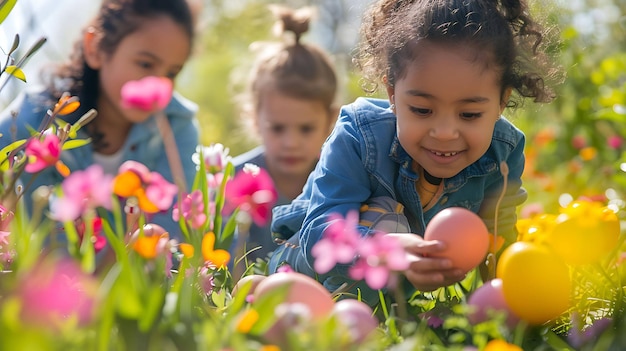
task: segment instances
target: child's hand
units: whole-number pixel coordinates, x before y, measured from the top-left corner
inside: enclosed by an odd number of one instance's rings
[[[404,273],[406,277],[417,290],[424,291],[432,291],[444,286],[453,284],[463,279],[466,275],[462,270],[452,267],[452,263],[449,259],[445,258],[432,257],[431,255],[441,251],[445,249],[445,243],[438,241],[427,241],[418,235],[409,233],[390,233],[390,235],[396,238],[404,248],[410,262],[410,266]]]

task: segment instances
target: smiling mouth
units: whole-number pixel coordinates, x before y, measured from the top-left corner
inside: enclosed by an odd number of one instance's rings
[[[431,150],[430,152],[436,155],[437,156],[449,157],[457,155],[460,152],[439,152]]]

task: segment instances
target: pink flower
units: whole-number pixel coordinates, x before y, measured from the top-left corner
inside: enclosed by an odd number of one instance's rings
[[[206,295],[210,295],[213,291],[215,287],[214,274],[213,276],[216,266],[211,264],[212,263],[208,262],[199,269],[199,274],[198,279],[200,287]]]
[[[573,147],[576,149],[583,149],[587,144],[585,137],[581,135],[577,135],[573,137],[571,142]]]
[[[105,247],[107,242],[105,237],[102,233],[102,219],[99,217],[97,217],[92,220],[91,230],[92,232],[92,238],[94,249],[96,253],[101,251]],[[87,228],[85,222],[79,219],[77,227],[77,231],[81,241],[80,241],[79,245],[82,244]]]
[[[617,150],[618,148],[619,150],[623,143],[623,139],[620,136],[614,135],[610,137],[609,137],[607,141],[608,146],[613,149]]]
[[[125,83],[121,90],[122,106],[126,108],[132,108],[142,110],[148,112],[165,109],[172,97],[173,85],[170,79],[163,77],[149,76],[136,81],[129,81]]]
[[[18,295],[22,302],[22,318],[29,323],[43,326],[56,330],[59,324],[76,317],[80,325],[88,324],[92,321],[97,291],[97,281],[91,276],[81,271],[75,262],[68,259],[62,260],[52,260],[48,259],[39,263],[30,273],[25,275],[18,288]]]
[[[69,175],[62,183],[63,197],[53,200],[51,204],[51,210],[53,218],[62,222],[75,220],[79,217],[87,210],[102,207],[107,209],[111,209],[112,183],[113,177],[104,173],[100,165],[95,164],[82,171],[76,171]]]
[[[273,181],[267,171],[254,165],[248,164],[226,185],[225,193],[227,212],[232,212],[237,206],[242,211],[248,213],[256,224],[262,226],[269,220],[271,214],[271,210],[278,197]]]
[[[369,287],[375,290],[381,289],[387,285],[390,278],[390,272],[395,271],[402,271],[407,269],[409,265],[404,249],[395,238],[380,233],[376,233],[362,241],[358,249],[359,260],[349,269],[349,274],[352,279],[359,280],[365,279],[365,281]]]
[[[113,181],[113,192],[117,195],[127,198],[132,196],[136,197],[139,203],[139,207],[146,213],[155,213],[169,209],[174,199],[178,192],[178,187],[164,179],[159,173],[150,171],[146,166],[136,161],[129,160],[123,163],[120,167],[117,175]]]
[[[47,133],[42,141],[37,138],[33,138],[28,141],[25,149],[25,153],[28,158],[28,163],[25,167],[25,171],[31,173],[35,173],[55,164],[59,161],[61,150],[61,144],[59,139],[55,134]]]
[[[230,162],[232,158],[228,155],[229,149],[224,147],[224,144],[216,143],[209,146],[197,146],[197,152],[192,155],[192,159],[195,164],[200,165],[200,157],[203,157],[206,170],[207,173],[212,174],[222,173],[228,162]]]
[[[6,209],[4,206],[0,205],[0,231],[7,231],[10,227],[10,223],[14,216],[13,212]]]
[[[325,231],[323,238],[314,245],[311,252],[315,258],[314,265],[315,271],[320,274],[324,274],[331,270],[337,263],[349,263],[353,261],[357,253],[357,249],[360,242],[360,236],[356,228],[359,220],[357,212],[349,212],[345,219],[341,216],[337,214],[331,216],[330,221],[332,222]]]
[[[173,209],[172,216],[175,221],[179,221],[181,214],[184,219],[189,222],[191,227],[195,229],[201,228],[205,224],[207,217],[204,211],[203,193],[199,190],[195,190],[190,194],[186,194],[182,199],[180,205],[180,209],[178,208],[178,204],[175,204]]]

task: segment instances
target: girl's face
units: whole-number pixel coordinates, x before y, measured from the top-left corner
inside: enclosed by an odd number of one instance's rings
[[[333,117],[323,103],[318,101],[290,97],[275,91],[267,91],[263,94],[261,103],[257,113],[257,122],[262,141],[266,149],[265,156],[269,170],[274,175],[301,177],[306,178],[319,158],[321,148],[330,131],[331,121]]]
[[[397,117],[397,130],[399,141],[414,161],[433,176],[441,178],[450,178],[479,159],[489,149],[495,124],[504,108],[509,94],[502,98],[499,74],[496,70],[486,67],[481,59],[475,59],[475,53],[459,45],[440,45],[424,41],[419,47],[420,57],[408,65],[405,75],[398,79],[394,87],[388,87],[387,90],[391,103],[395,104],[395,113]]]
[[[190,53],[191,45],[189,36],[182,27],[167,16],[162,16],[154,18],[145,19],[140,27],[135,31],[123,38],[113,53],[102,52],[98,47],[97,34],[87,34],[85,38],[85,57],[90,67],[99,70],[100,84],[100,94],[97,101],[98,115],[99,122],[112,123],[141,123],[149,117],[151,113],[135,109],[128,109],[122,108],[120,91],[123,85],[130,80],[136,80],[149,76],[158,76],[167,77],[173,80],[182,69]]]

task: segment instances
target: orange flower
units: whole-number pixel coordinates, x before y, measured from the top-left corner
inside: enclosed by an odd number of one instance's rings
[[[489,342],[486,346],[484,350],[487,351],[522,351],[524,350],[520,347],[514,344],[507,343],[506,341],[500,339],[496,339]]]
[[[178,191],[178,187],[164,179],[159,173],[150,171],[145,165],[135,161],[130,160],[123,163],[120,167],[118,175],[114,178],[113,191],[116,195],[127,198],[132,197],[136,197],[139,208],[145,212],[150,213],[156,213],[160,211],[167,210],[171,205]]]
[[[80,104],[77,97],[71,96],[67,93],[64,93],[55,105],[53,110],[53,114],[54,113],[61,115],[66,115],[74,112],[79,108]]]
[[[194,247],[190,244],[186,243],[180,243],[179,246],[180,251],[183,253],[184,257],[188,258],[192,258],[194,255],[195,251]]]
[[[237,332],[242,333],[248,333],[252,328],[259,318],[259,313],[254,309],[249,309],[243,313],[239,319],[238,324],[237,322],[236,328]]]
[[[585,161],[589,161],[595,158],[597,154],[597,149],[594,147],[585,147],[580,150],[579,154],[582,160]]]
[[[158,250],[157,251],[158,244],[162,237],[163,236],[152,235],[154,236],[139,236],[134,243],[133,248],[139,255],[146,259],[153,259],[157,256]]]
[[[230,254],[227,250],[219,249],[215,250],[214,247],[216,238],[214,232],[209,232],[204,235],[202,242],[202,253],[204,260],[212,263],[218,268],[225,268],[230,259]]]

